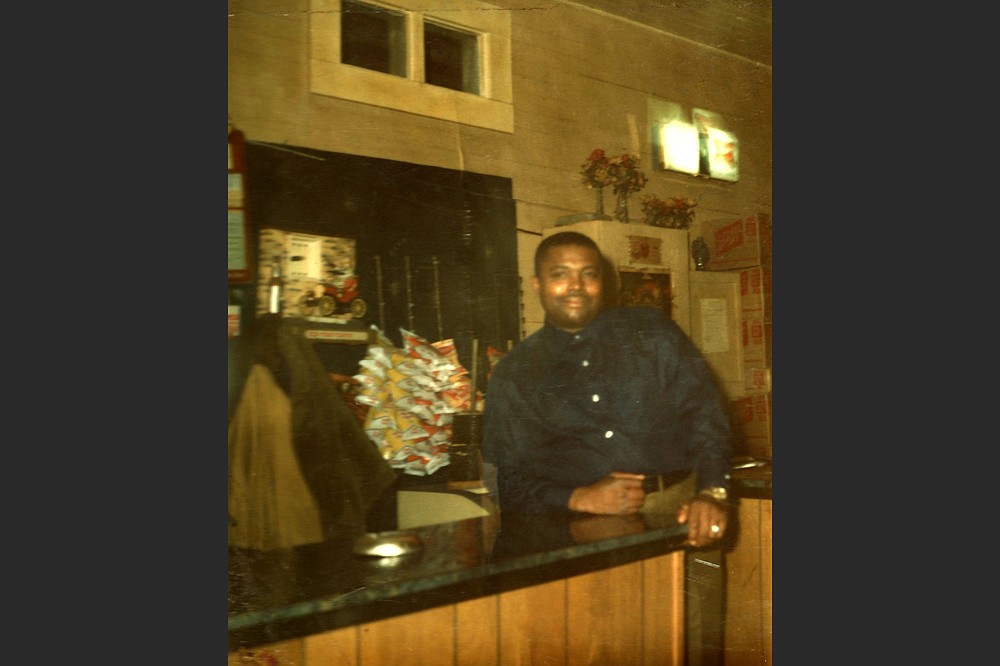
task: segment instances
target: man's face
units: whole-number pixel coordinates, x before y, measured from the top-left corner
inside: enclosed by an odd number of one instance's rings
[[[590,248],[574,245],[550,247],[541,258],[539,275],[532,277],[532,283],[550,323],[570,332],[578,331],[595,317],[600,312],[602,297],[602,268],[599,254]]]

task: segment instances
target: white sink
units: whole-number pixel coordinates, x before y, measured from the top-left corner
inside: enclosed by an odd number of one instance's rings
[[[480,506],[477,502],[458,493],[427,491],[401,490],[397,492],[398,529],[402,530],[424,526],[489,516],[491,512]],[[484,496],[484,503],[492,507],[492,502]]]

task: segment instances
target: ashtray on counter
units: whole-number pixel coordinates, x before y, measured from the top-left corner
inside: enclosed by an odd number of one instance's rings
[[[758,468],[770,465],[770,461],[768,460],[751,456],[737,456],[732,458],[731,463],[731,470],[737,470]]]
[[[385,531],[383,532],[365,533],[355,539],[352,550],[354,554],[373,557],[394,557],[419,552],[423,547],[421,540],[416,534],[410,532],[394,531]]]

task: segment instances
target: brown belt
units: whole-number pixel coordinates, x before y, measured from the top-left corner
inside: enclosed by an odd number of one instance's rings
[[[663,490],[685,479],[691,472],[691,470],[677,470],[672,472],[646,475],[646,477],[643,481],[643,488],[644,492],[649,493]]]

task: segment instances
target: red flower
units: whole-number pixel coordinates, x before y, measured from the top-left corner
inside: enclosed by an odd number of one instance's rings
[[[619,194],[640,191],[646,184],[648,179],[638,167],[638,156],[633,156],[626,153],[613,158],[608,158],[604,150],[599,148],[594,149],[581,168],[582,183],[589,188],[600,187],[611,185],[615,194]]]

